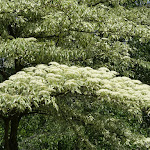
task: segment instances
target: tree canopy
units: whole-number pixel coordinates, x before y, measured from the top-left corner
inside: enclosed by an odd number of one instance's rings
[[[150,35],[149,24],[150,26],[149,8],[145,7],[129,7],[134,1],[130,1],[125,0],[119,1],[91,1],[79,0],[81,1],[71,0],[63,1],[55,0],[51,1],[35,0],[31,2],[27,0],[21,2],[16,0],[14,1],[5,1],[1,1],[0,19],[1,23],[0,32],[2,39],[0,53],[8,62],[11,59],[16,60],[16,63],[23,68],[30,65],[35,65],[41,63],[46,63],[53,61],[75,65],[89,66],[94,68],[98,68],[104,66],[116,71],[125,76],[140,80],[145,83],[149,84],[150,68],[150,55],[149,51],[150,45]],[[3,41],[3,39],[9,39],[7,40]],[[20,68],[15,70],[20,70]]]
[[[0,98],[0,115],[2,119],[6,118],[11,121],[17,116],[19,118],[24,115],[32,113],[49,113],[56,118],[62,117],[64,121],[74,127],[76,131],[83,139],[89,148],[96,149],[97,144],[100,140],[99,138],[93,139],[93,136],[97,133],[103,137],[102,144],[105,140],[109,142],[108,147],[112,147],[121,148],[130,147],[130,144],[140,148],[149,147],[149,142],[146,146],[145,141],[150,139],[139,133],[135,134],[130,124],[134,123],[135,127],[133,128],[138,128],[143,123],[148,123],[143,117],[143,113],[149,114],[149,110],[150,104],[149,100],[150,96],[150,86],[143,84],[137,80],[132,80],[126,77],[116,77],[116,71],[110,71],[105,67],[95,70],[89,67],[81,67],[61,65],[53,62],[48,66],[44,65],[38,65],[35,67],[26,68],[11,77],[7,80],[0,84],[1,95]],[[90,132],[96,132],[90,136]],[[125,141],[121,145],[121,140]],[[91,130],[89,133],[88,130]]]
[[[0,129],[0,133],[4,133],[4,146],[6,150],[18,150],[17,133],[20,119],[30,114],[41,114],[51,116],[56,120],[60,120],[69,127],[73,129],[73,133],[77,135],[78,142],[79,147],[75,149],[115,149],[145,149],[149,148],[149,130],[150,122],[149,118],[150,82],[150,10],[146,4],[146,0],[141,1],[129,0],[31,0],[0,0],[0,99],[0,119],[4,122],[0,123],[4,127],[4,131]]]

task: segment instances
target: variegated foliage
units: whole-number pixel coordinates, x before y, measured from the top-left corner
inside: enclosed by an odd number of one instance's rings
[[[7,80],[0,84],[0,116],[7,118],[11,117],[16,114],[28,113],[37,111],[51,113],[55,117],[61,118],[65,123],[69,124],[82,139],[86,143],[88,148],[93,149],[100,147],[108,142],[107,146],[112,150],[114,146],[118,149],[125,148],[140,148],[144,149],[149,147],[149,138],[143,135],[141,131],[145,130],[141,125],[147,123],[143,115],[143,111],[147,116],[149,115],[150,101],[150,86],[143,84],[137,80],[132,80],[126,77],[116,77],[117,73],[104,67],[95,70],[89,67],[81,67],[62,65],[52,61],[49,66],[42,64],[32,67],[26,68],[14,75],[13,75]]]
[[[27,0],[20,1],[16,0],[12,1],[5,0],[1,0],[0,7],[0,33],[1,37],[0,46],[0,57],[6,58],[6,66],[8,66],[10,60],[18,60],[18,63],[24,67],[41,63],[47,63],[51,61],[54,61],[67,64],[89,66],[96,68],[104,66],[112,70],[115,70],[122,75],[138,79],[145,83],[149,84],[150,60],[150,55],[149,51],[150,47],[150,32],[149,27],[150,23],[149,18],[150,9],[144,6],[142,7],[133,7],[129,8],[123,7],[129,3],[134,3],[134,0],[131,1],[127,0],[112,0],[110,1],[86,0],[35,0],[31,1]]]

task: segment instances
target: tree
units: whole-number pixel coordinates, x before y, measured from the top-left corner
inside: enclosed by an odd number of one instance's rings
[[[128,8],[128,1],[109,1],[109,3],[101,1],[73,1],[75,0],[59,1],[56,0],[50,1],[35,0],[31,2],[27,0],[23,2],[15,1],[2,1],[1,6],[1,24],[0,31],[2,39],[11,39],[9,40],[1,41],[1,48],[0,52],[1,56],[7,60],[13,59],[16,65],[16,72],[27,66],[35,65],[41,63],[47,63],[51,61],[75,65],[90,66],[96,69],[97,68],[104,66],[116,71],[125,76],[140,80],[145,83],[149,84],[149,60],[149,40],[150,35],[149,26],[149,8],[145,7],[138,7]],[[122,7],[126,4],[126,7]]]
[[[130,147],[130,145],[141,148],[145,148],[150,145],[143,143],[147,138],[139,132],[137,135],[129,124],[136,124],[135,129],[141,127],[141,124],[145,123],[149,124],[143,117],[143,113],[149,114],[149,100],[150,96],[149,94],[150,86],[142,84],[140,81],[131,79],[126,77],[115,77],[116,73],[115,71],[110,71],[106,68],[99,68],[97,71],[89,67],[81,67],[61,65],[53,62],[49,66],[43,65],[38,65],[35,67],[26,68],[11,77],[7,80],[0,84],[1,95],[0,98],[0,118],[4,121],[5,133],[4,137],[6,150],[17,150],[17,129],[22,116],[35,113],[48,113],[56,119],[61,118],[74,129],[77,135],[85,142],[87,147],[91,149],[96,149],[97,143],[101,141],[97,136],[96,140],[92,138],[98,133],[103,137],[102,143],[105,141],[111,142],[109,146],[105,143],[108,147],[111,145],[119,148],[125,148]]]
[[[116,76],[117,82],[125,84],[126,89],[124,92],[128,89],[126,82],[132,83],[129,89],[134,91],[134,80],[137,79],[147,84],[150,84],[149,76],[150,76],[150,50],[149,10],[146,6],[140,7],[135,7],[135,0],[130,1],[126,0],[108,0],[110,1],[96,0],[35,0],[31,1],[27,0],[21,2],[17,0],[10,1],[8,0],[1,0],[0,7],[0,61],[0,81],[3,82],[1,90],[4,90],[3,83],[8,83],[8,88],[11,82],[16,86],[23,87],[12,82],[11,75],[17,73],[14,77],[20,74],[24,77],[26,73],[22,72],[16,73],[26,67],[34,67],[38,64],[47,64],[53,61],[70,66],[75,66],[90,67],[97,69],[101,67],[105,67],[118,72],[120,77]],[[82,143],[87,142],[90,148],[95,146],[101,148],[114,149],[111,147],[128,148],[137,149],[138,146],[144,148],[138,139],[142,136],[142,138],[149,137],[149,124],[148,107],[144,101],[150,99],[148,93],[149,86],[141,84],[139,92],[142,96],[141,101],[137,98],[132,97],[134,92],[130,93],[132,98],[128,95],[124,101],[121,96],[123,92],[120,92],[120,96],[113,97],[114,93],[110,93],[110,103],[107,99],[110,92],[105,89],[110,89],[105,82],[106,87],[102,87],[105,96],[101,93],[103,99],[101,103],[93,103],[89,100],[97,101],[99,96],[89,91],[90,96],[71,91],[62,97],[58,91],[51,94],[58,94],[58,98],[56,95],[49,95],[56,98],[56,103],[59,109],[58,112],[51,106],[52,111],[51,115],[58,114],[58,118],[64,120],[74,129],[80,138],[85,139]],[[16,106],[15,111],[18,110],[18,114],[12,112],[10,107],[10,111],[6,109],[6,115],[3,109],[12,105],[1,103],[2,116],[5,126],[5,148],[9,150],[9,146],[16,144],[15,149],[17,149],[17,143],[16,138],[17,124],[11,128],[13,133],[7,132],[11,123],[19,121],[22,116],[31,113],[36,113],[38,108],[38,113],[43,113],[43,108],[41,111],[41,104],[42,98],[38,97],[39,102],[37,107],[33,108],[34,104],[30,104],[30,98],[23,104],[24,99],[20,100],[22,104]],[[132,109],[123,108],[127,106],[130,99],[135,100]],[[85,121],[90,113],[95,120],[88,123]],[[5,98],[12,99],[6,91],[1,91]],[[86,92],[86,87],[82,85],[78,87],[82,92],[82,87]],[[63,99],[64,103],[60,104],[59,98]],[[23,86],[27,79],[25,77],[22,82]],[[8,134],[15,135],[10,137],[10,142],[9,142]],[[79,81],[72,77],[75,83]],[[45,113],[50,113],[48,107]],[[128,78],[121,77],[122,76],[130,77],[133,81]],[[86,103],[82,103],[81,99],[84,99]],[[93,84],[87,86],[91,89]],[[123,100],[123,104],[117,102]],[[68,103],[65,106],[66,98]],[[132,116],[131,110],[135,113]],[[88,81],[88,76],[84,77]],[[142,92],[142,88],[147,90]],[[72,120],[67,119],[72,116]],[[117,123],[117,128],[113,125]],[[53,101],[49,98],[48,102]],[[123,85],[119,87],[124,89]],[[119,100],[115,97],[121,97]],[[51,84],[55,84],[55,80]],[[129,133],[133,133],[131,137]],[[122,105],[127,102],[127,105]],[[124,81],[117,81],[119,79]],[[96,135],[97,130],[99,134]],[[27,104],[30,106],[28,109]],[[53,66],[59,66],[59,64]],[[65,80],[65,74],[63,76]],[[32,108],[30,113],[30,107]],[[42,83],[41,79],[39,82]]]

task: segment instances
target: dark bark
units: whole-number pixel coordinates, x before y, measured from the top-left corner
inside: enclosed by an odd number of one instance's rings
[[[4,118],[4,117],[2,118],[4,122],[4,131],[5,129],[4,138],[4,149],[7,150],[18,150],[17,134],[18,126],[19,126],[20,116],[17,114],[10,118]]]
[[[14,115],[12,119],[11,120],[11,128],[10,135],[9,144],[10,150],[18,150],[17,134],[17,132],[19,124],[20,118],[17,114],[15,117]]]
[[[25,66],[21,65],[20,59],[22,58],[19,59],[15,59],[15,70],[16,72],[21,71],[24,67]]]
[[[4,139],[4,146],[5,150],[10,150],[9,145],[9,124],[10,120],[7,118],[3,119],[4,121],[4,132],[5,130]]]

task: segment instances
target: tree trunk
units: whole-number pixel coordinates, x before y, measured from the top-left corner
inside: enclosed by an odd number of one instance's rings
[[[11,120],[11,128],[10,135],[9,144],[10,150],[18,150],[17,134],[17,132],[19,124],[20,119],[18,115],[17,116],[13,116],[13,118]]]
[[[7,150],[18,150],[17,134],[18,127],[19,125],[20,117],[18,115],[14,115],[11,119],[9,118],[3,118],[4,122],[4,128],[5,132],[4,137],[4,149]]]
[[[2,119],[4,120],[4,132],[5,130],[4,139],[4,146],[5,150],[10,150],[9,145],[9,124],[10,120],[7,118]]]
[[[24,67],[25,66],[21,65],[20,61],[21,57],[17,59],[15,59],[15,70],[16,72],[21,71]],[[17,55],[19,55],[18,53]]]

